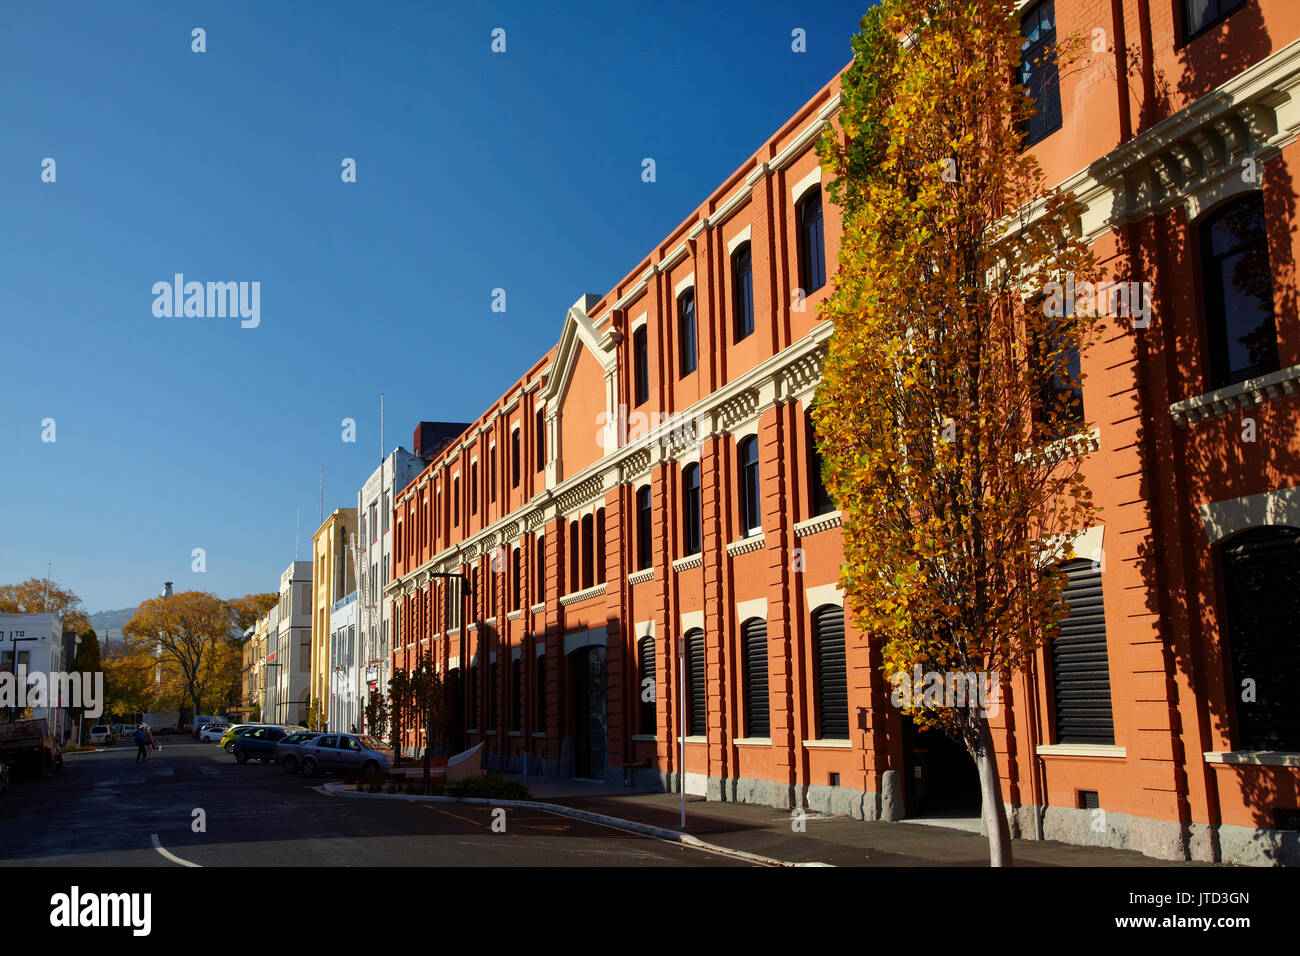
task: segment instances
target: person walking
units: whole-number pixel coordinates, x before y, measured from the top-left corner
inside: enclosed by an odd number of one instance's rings
[[[147,747],[145,759],[147,761],[151,759],[151,754],[152,750],[156,749],[156,745],[151,727],[146,724]]]
[[[138,727],[135,737],[138,748],[136,762],[138,763],[148,759],[147,750],[149,743],[149,738],[145,724],[141,723]]]

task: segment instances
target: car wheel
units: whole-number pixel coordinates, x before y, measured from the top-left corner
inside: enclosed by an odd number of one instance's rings
[[[233,741],[225,745],[225,750],[230,753],[233,753],[234,748]]]
[[[287,755],[282,761],[282,765],[286,773],[292,774],[298,771],[298,766],[297,759],[291,755]]]
[[[243,749],[235,750],[235,758],[238,764],[244,765],[248,759],[248,754]]]
[[[307,757],[302,760],[302,774],[306,777],[313,777],[317,771],[317,763],[313,758]]]

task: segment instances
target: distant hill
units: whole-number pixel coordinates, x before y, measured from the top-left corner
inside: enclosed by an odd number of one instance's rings
[[[90,615],[91,626],[102,641],[107,630],[109,642],[118,643],[122,638],[122,629],[127,621],[131,619],[137,611],[136,607],[114,610],[103,610]]]

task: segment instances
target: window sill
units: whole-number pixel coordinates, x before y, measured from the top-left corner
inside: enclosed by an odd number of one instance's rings
[[[561,605],[568,606],[605,594],[607,587],[607,581],[589,588],[566,595],[560,598]]]
[[[852,740],[824,739],[816,740],[803,740],[803,747],[815,749],[819,748],[832,749],[852,749]]]
[[[750,536],[728,544],[726,550],[729,556],[733,557],[763,549],[765,545],[765,537],[760,533],[755,533]]]
[[[531,734],[531,737],[536,739],[539,738],[545,738],[547,735],[545,731],[536,731]]]
[[[677,560],[672,562],[672,568],[674,572],[681,572],[697,568],[702,566],[702,552],[697,553]]]
[[[770,737],[762,738],[736,738],[732,740],[733,745],[738,746],[770,747],[772,742]]]
[[[507,616],[507,621],[515,621],[519,620],[522,616],[522,610],[516,610],[508,613]]]
[[[1036,749],[1036,753],[1041,756],[1097,757],[1102,758],[1126,758],[1126,748],[1122,746],[1099,744],[1051,744],[1049,745],[1039,745]]]
[[[1238,409],[1243,409],[1296,394],[1298,390],[1296,380],[1300,378],[1300,364],[1228,386],[1170,405],[1169,412],[1175,423],[1181,428],[1210,418],[1223,417]]]
[[[1280,751],[1231,751],[1229,752],[1205,752],[1203,756],[1206,763],[1212,763],[1234,765],[1247,765],[1289,767],[1300,767],[1300,752]]]
[[[652,734],[635,734],[631,736],[631,740],[643,742],[657,742],[657,736]]]
[[[627,576],[627,580],[630,585],[642,583],[653,579],[655,572],[654,566],[631,573]]]
[[[521,732],[517,730],[507,731],[507,737],[521,737]]]
[[[697,744],[707,744],[708,740],[707,736],[701,735],[694,735],[683,738],[681,737],[676,738],[678,743]]]
[[[545,602],[540,602],[531,606],[530,610],[532,614],[536,615],[544,613],[545,609]]]
[[[1100,429],[1093,429],[1087,432],[1081,432],[1017,454],[1014,458],[1017,464],[1025,463],[1036,464],[1055,465],[1068,458],[1078,458],[1098,450],[1100,446]]]
[[[793,529],[796,538],[814,535],[830,529],[842,526],[842,513],[838,510],[818,515],[795,525]]]

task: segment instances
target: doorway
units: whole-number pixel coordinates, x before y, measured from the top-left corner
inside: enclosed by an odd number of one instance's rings
[[[574,769],[576,777],[584,779],[603,779],[606,766],[607,735],[606,730],[606,648],[602,645],[592,645],[576,650],[570,655],[574,706]]]
[[[940,728],[920,729],[906,715],[902,719],[902,740],[904,759],[905,818],[931,817],[950,818],[980,817],[982,800],[978,772],[974,761],[963,745],[952,740]]]

